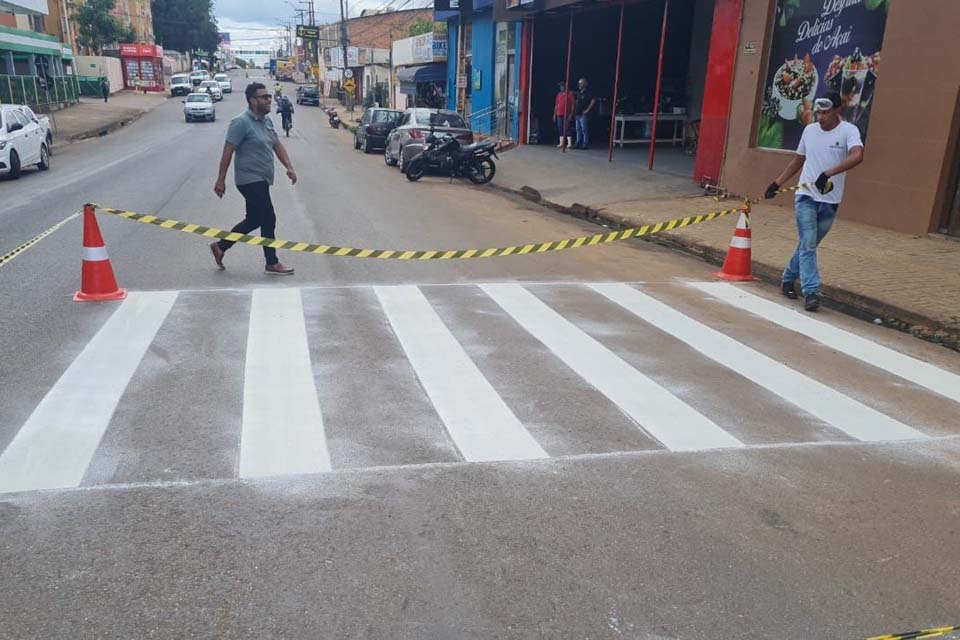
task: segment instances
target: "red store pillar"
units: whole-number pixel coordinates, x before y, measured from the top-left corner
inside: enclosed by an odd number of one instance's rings
[[[530,101],[530,87],[532,52],[533,24],[532,19],[524,19],[522,26],[520,60],[520,103],[518,144],[527,144],[528,136]]]
[[[729,118],[735,66],[739,40],[743,0],[716,0],[710,44],[699,137],[695,167],[694,180],[698,182],[707,178],[718,184],[723,161]]]

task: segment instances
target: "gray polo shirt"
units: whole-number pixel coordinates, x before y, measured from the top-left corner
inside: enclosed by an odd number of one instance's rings
[[[248,109],[231,120],[226,136],[226,141],[236,147],[234,165],[236,186],[265,181],[272,186],[274,182],[274,144],[277,140],[277,135],[271,120],[267,115],[261,121]]]

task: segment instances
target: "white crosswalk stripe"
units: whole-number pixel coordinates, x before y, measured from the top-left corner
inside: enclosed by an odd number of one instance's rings
[[[239,472],[241,477],[253,477],[330,471],[330,463],[324,432],[323,420],[312,372],[300,291],[296,289],[259,290],[253,292],[248,337],[244,384],[244,397]]]
[[[376,287],[377,295],[391,324],[428,394],[463,456],[469,461],[513,460],[549,457],[531,436],[478,369],[434,311],[419,289],[413,286]]]
[[[901,441],[960,436],[960,424],[938,414],[960,409],[960,376],[727,284],[701,283],[650,286],[622,284],[494,284],[444,285],[266,289],[229,293],[230,338],[204,341],[198,308],[207,293],[132,292],[83,348],[36,407],[24,406],[20,423],[0,426],[0,493],[76,487],[107,482],[277,476],[389,465],[543,459],[555,455],[659,449],[684,452],[812,442]],[[720,382],[706,402],[697,396],[699,370],[708,366],[717,383],[728,370],[748,402],[766,404],[770,411],[751,421],[720,410],[716,402],[743,402],[743,397],[724,399]],[[171,379],[170,360],[216,380],[201,387],[216,397],[201,398],[217,414],[208,420],[194,402],[187,411],[181,398],[160,399]],[[873,375],[838,386],[825,384],[803,345],[810,338],[835,350],[846,371],[872,366]],[[918,386],[896,386],[900,398],[923,397],[934,410],[884,405],[874,384],[893,388],[902,379]],[[731,338],[722,322],[711,321],[717,299],[723,309],[748,311],[735,321],[754,328]],[[576,404],[558,408],[556,398],[570,386],[583,391]],[[783,362],[770,355],[771,341],[794,343]],[[242,375],[215,376],[243,357]],[[210,448],[217,466],[200,473]],[[329,319],[349,304],[351,313],[331,325]],[[680,367],[663,354],[683,350]],[[184,319],[191,319],[189,339],[184,339]],[[183,440],[185,453],[171,452]]]
[[[177,298],[177,292],[152,292],[130,294],[82,351],[41,402],[0,457],[0,492],[73,487],[78,486],[130,379]]]
[[[835,350],[892,373],[904,379],[929,389],[960,403],[960,376],[888,348],[822,321],[809,317],[726,283],[691,283],[690,285],[730,305],[737,307],[788,329],[807,336]]]
[[[551,309],[523,287],[513,284],[482,285],[483,290],[521,325],[589,383],[599,390],[635,420],[639,426],[668,448],[677,451],[742,446],[741,442],[649,378],[630,366],[619,357]]]

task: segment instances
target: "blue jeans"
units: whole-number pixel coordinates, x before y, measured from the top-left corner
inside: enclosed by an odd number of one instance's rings
[[[572,126],[572,117],[566,116],[560,116],[556,118],[556,126],[558,131],[558,135],[561,137],[570,137],[570,131],[573,127]],[[566,124],[566,130],[564,130],[564,124]],[[567,118],[571,118],[565,122],[564,122]]]
[[[589,148],[589,127],[588,116],[584,115],[575,115],[576,125],[576,138],[574,146],[580,148]]]
[[[829,231],[837,216],[838,205],[834,204],[818,202],[805,195],[797,195],[795,203],[796,219],[799,237],[799,243],[782,276],[783,283],[794,283],[799,276],[803,295],[819,294],[821,283],[817,264],[816,249]]]

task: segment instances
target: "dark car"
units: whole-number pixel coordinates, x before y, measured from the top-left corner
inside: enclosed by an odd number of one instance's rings
[[[453,111],[423,108],[410,108],[405,111],[399,122],[389,135],[386,144],[384,158],[387,165],[394,166],[400,164],[400,169],[425,147],[425,137],[431,133],[438,135],[450,133],[463,145],[473,143],[473,133],[459,114]]]
[[[318,87],[309,86],[305,86],[298,88],[296,100],[297,104],[302,104],[320,106],[320,95]]]
[[[400,111],[382,108],[368,108],[365,112],[355,131],[354,145],[356,149],[363,149],[366,154],[376,148],[385,148],[388,135],[396,126],[403,114]]]

